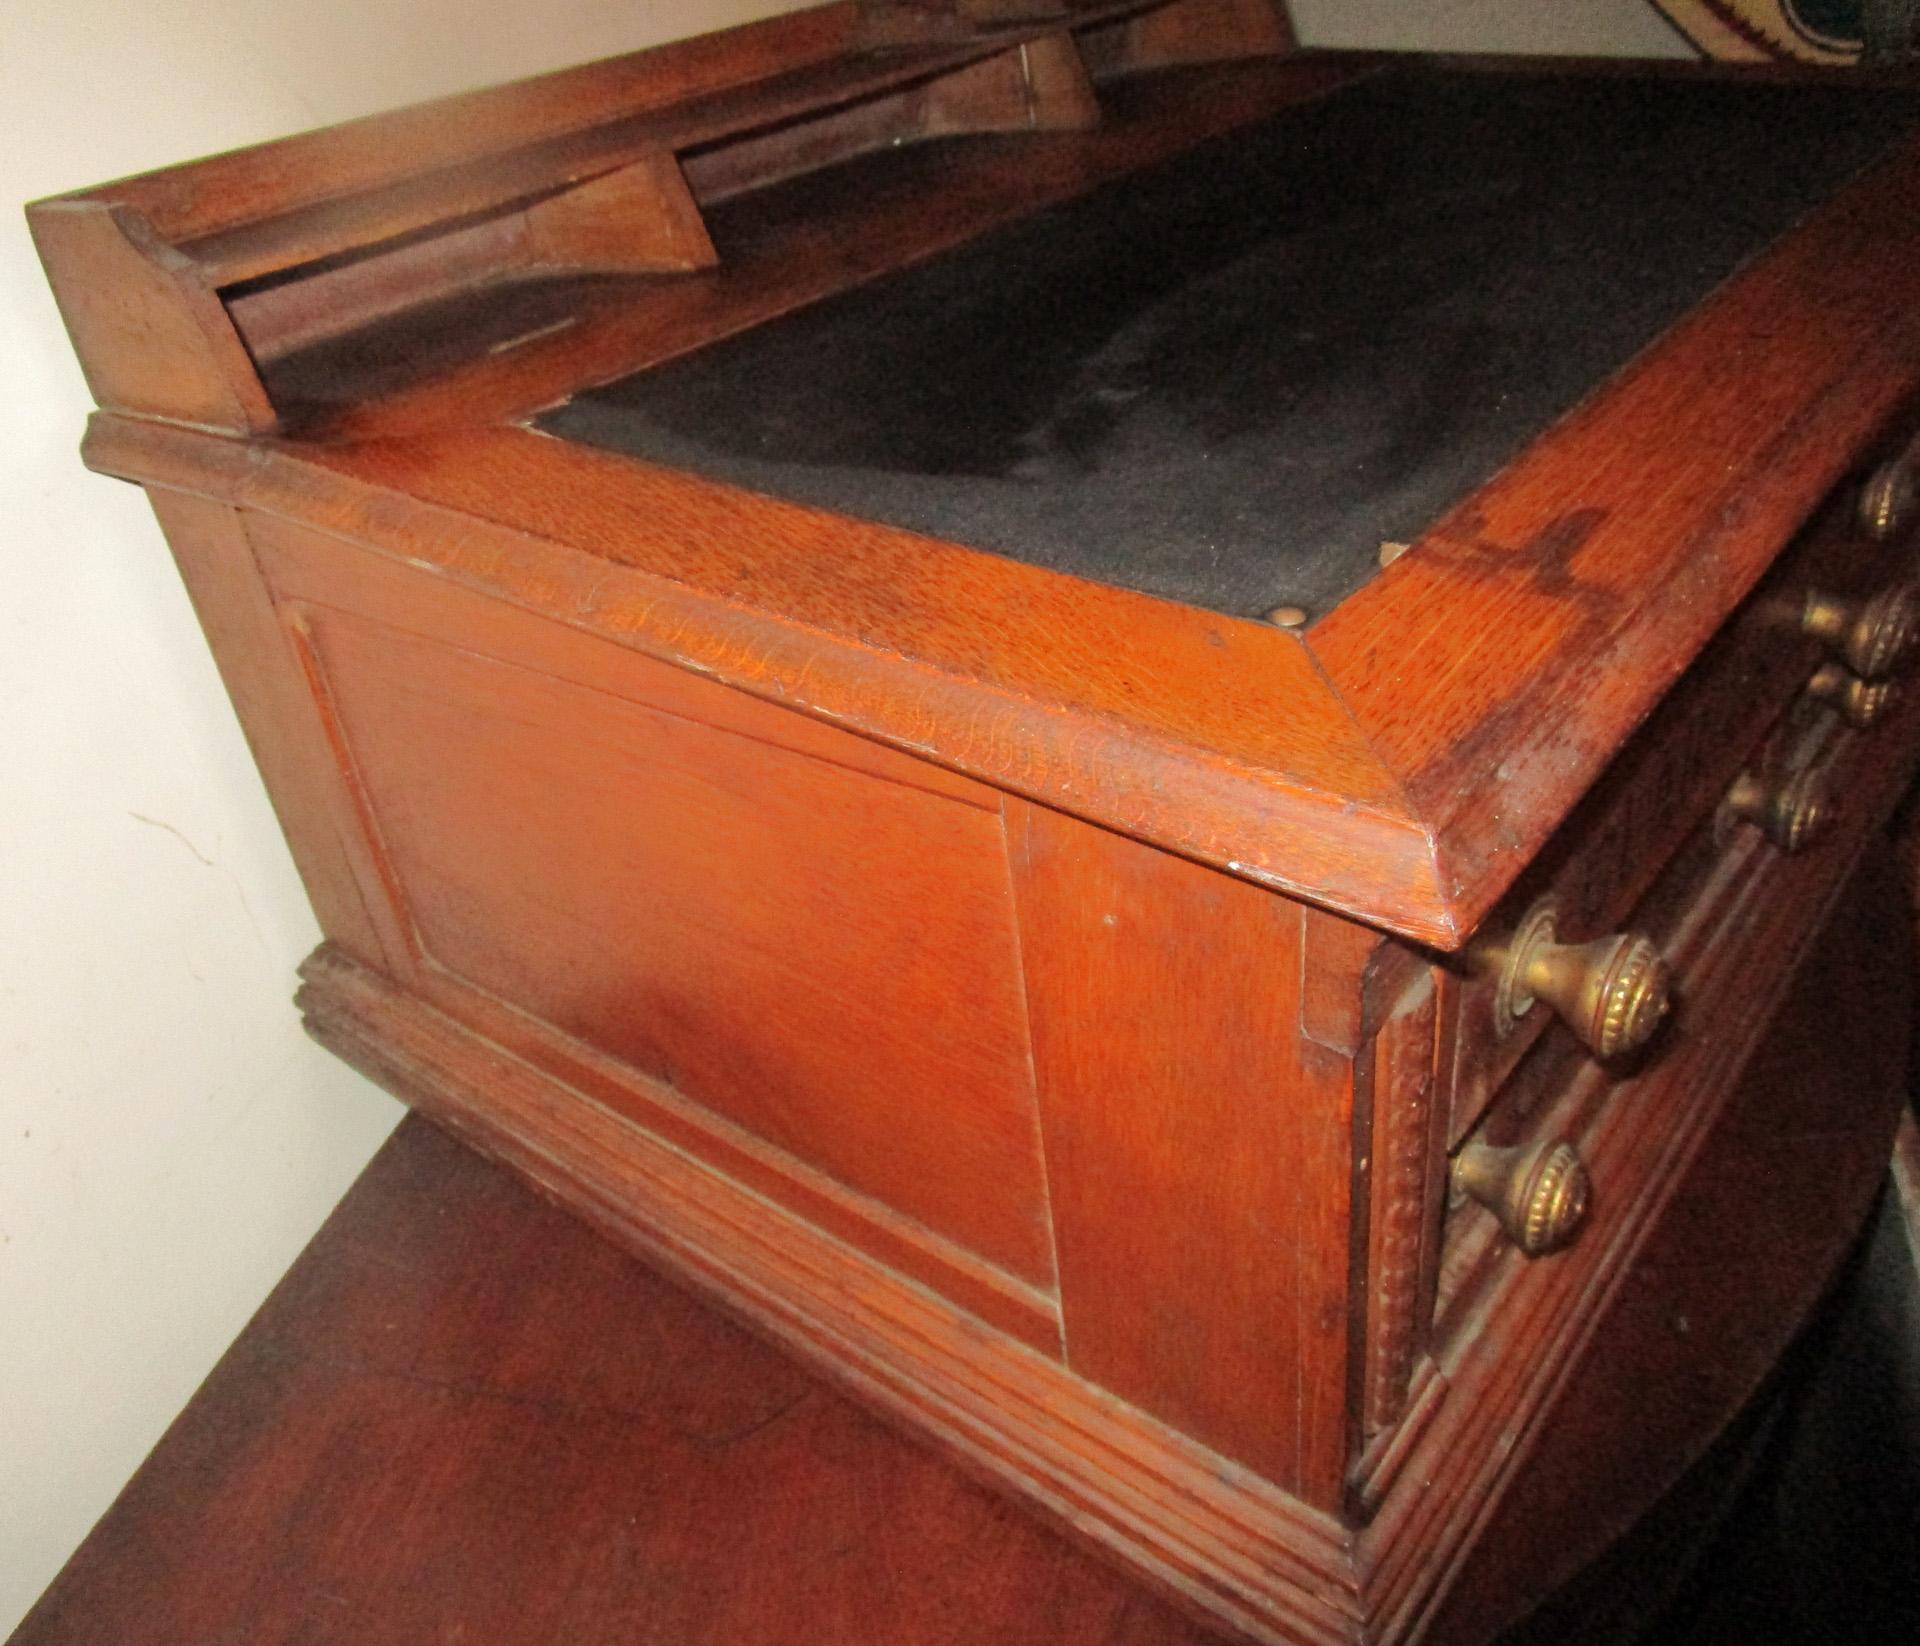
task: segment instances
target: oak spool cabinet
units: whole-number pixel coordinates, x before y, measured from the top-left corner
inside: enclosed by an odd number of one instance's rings
[[[1862,872],[1920,754],[1914,543],[1920,504],[1920,104],[1897,87],[1306,54],[1270,0],[879,0],[840,4],[160,171],[35,204],[32,229],[97,401],[86,461],[150,492],[326,934],[299,992],[309,1031],[386,1087],[1227,1631],[1268,1643],[1484,1641],[1628,1526],[1739,1411],[1819,1296],[1880,1181],[1906,1070],[1906,952],[1898,918],[1853,923],[1851,985],[1824,1004],[1826,1037],[1775,1029],[1831,908]]]

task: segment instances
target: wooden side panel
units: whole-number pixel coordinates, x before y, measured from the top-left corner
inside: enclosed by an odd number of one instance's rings
[[[448,969],[722,1113],[751,1132],[1031,1279],[1049,1270],[999,816],[766,743],[650,711],[498,661],[464,655],[331,615],[314,627],[356,759],[426,952]]]
[[[1036,807],[1019,813],[1014,844],[1069,1366],[1317,1504],[1335,1504],[1346,1437],[1353,1100],[1351,1063],[1302,1036],[1302,907],[1277,895]]]
[[[343,776],[327,755],[323,726],[293,651],[276,617],[267,587],[236,510],[223,504],[155,487],[148,492],[318,918],[326,938],[357,960],[403,976],[408,950],[405,934],[383,894],[377,864],[370,853]]]
[[[543,1188],[618,1244],[661,1265],[981,1477],[1025,1495],[1039,1513],[1116,1559],[1232,1636],[1266,1646],[1355,1646],[1360,1598],[1348,1540],[1336,1523],[1186,1437],[1091,1389],[1054,1360],[1027,1352],[930,1292],[832,1239],[768,1198],[745,1191],[541,1075],[375,975],[324,949],[304,969],[309,1028],[324,1044]],[[996,1642],[979,1601],[927,1637],[814,1628],[797,1640]],[[736,1550],[730,1572],[746,1590],[761,1585],[752,1550]],[[1060,1615],[1045,1606],[1033,1618],[1035,1639],[1058,1641]],[[766,1643],[764,1632],[750,1628],[732,1638]]]
[[[290,620],[314,656],[316,683],[426,967],[422,986],[438,999],[447,977],[511,1007],[824,1175],[1038,1287],[1053,1280],[1003,826],[990,792],[937,773],[842,734],[315,538],[299,544],[265,533],[262,547]],[[623,1099],[614,1098],[651,1125],[643,1098]]]

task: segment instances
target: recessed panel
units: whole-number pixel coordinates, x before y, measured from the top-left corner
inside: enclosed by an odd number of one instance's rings
[[[826,759],[332,611],[306,617],[374,822],[424,949],[439,966],[674,1090],[785,1152],[1024,1278],[1051,1283],[1034,1106],[1000,813]],[[774,723],[786,717],[742,698]]]

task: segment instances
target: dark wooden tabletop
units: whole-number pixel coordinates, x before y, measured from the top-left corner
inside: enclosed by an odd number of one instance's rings
[[[1209,1638],[1158,1601],[864,1413],[788,1359],[669,1284],[423,1121],[410,1118],[378,1156],[23,1625],[12,1646],[406,1643],[727,1646],[955,1646],[973,1642],[1185,1646]]]
[[[793,1362],[553,1208],[508,1175],[415,1117],[387,1144],[22,1626],[9,1646],[364,1646],[472,1643],[476,1646],[800,1646],[1023,1646],[1202,1646],[1207,1632],[850,1403]],[[1908,1638],[1913,1609],[1896,1552],[1909,1535],[1913,1451],[1885,1411],[1913,1399],[1910,1353],[1899,1352],[1918,1292],[1907,1245],[1889,1237],[1870,1248],[1899,1275],[1844,1292],[1837,1325],[1815,1349],[1814,1393],[1708,1563],[1709,1577],[1647,1637],[1669,1646],[1746,1646],[1763,1622],[1774,1641],[1809,1646],[1828,1637],[1797,1620],[1860,1612],[1861,1638]],[[1557,1602],[1518,1638],[1569,1639]],[[1627,1550],[1598,1580],[1644,1573]]]

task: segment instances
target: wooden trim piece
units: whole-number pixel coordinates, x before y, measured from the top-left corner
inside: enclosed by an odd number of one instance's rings
[[[1107,73],[1292,50],[1296,42],[1286,7],[1277,0],[859,0],[859,41],[865,48],[881,50],[931,44],[1010,37],[1036,28],[1059,27],[1073,31]]]
[[[887,50],[996,37],[1039,26],[1081,27],[1106,15],[1134,9],[1153,0],[856,0],[858,43],[863,50]]]
[[[688,150],[682,158],[687,178],[702,205],[710,205],[874,151],[971,134],[1083,130],[1099,124],[1101,109],[1072,39],[1062,33],[1022,39],[988,55],[972,55],[932,76],[921,76],[887,93],[816,113],[812,117]]]
[[[522,217],[524,264],[529,270],[590,271],[618,273],[682,272],[715,266],[719,260],[678,162],[666,148],[648,150],[620,168],[527,206]]]
[[[33,214],[83,206],[135,214],[212,292],[528,202],[566,196],[666,156],[831,112],[901,87],[925,86],[915,103],[926,115],[924,134],[1092,124],[1091,100],[1051,63],[1045,83],[1027,84],[1027,45],[1052,40],[1051,59],[1072,45],[1064,33],[1029,26],[1008,39],[958,41],[881,54],[848,49],[848,7],[831,6],[577,71],[384,115],[42,202]],[[1018,80],[1016,113],[1000,108],[1008,75]],[[623,259],[616,267],[658,267]]]
[[[857,39],[863,49],[879,50],[1007,36],[1045,26],[1084,31],[1116,18],[1165,5],[1169,0],[857,0]]]
[[[1367,1250],[1365,1371],[1361,1432],[1367,1439],[1399,1422],[1406,1411],[1416,1359],[1425,1350],[1439,1253],[1443,1151],[1436,1146],[1443,1129],[1435,1070],[1435,998],[1431,976],[1422,978],[1398,1012],[1383,1024],[1373,1044],[1370,1227]]]
[[[1304,917],[1300,950],[1300,1032],[1324,1048],[1350,1058],[1357,1054],[1371,1032],[1368,1017],[1368,980],[1385,957],[1385,941],[1376,930],[1312,910]]]
[[[355,856],[370,870],[378,889],[377,904],[391,913],[394,939],[402,946],[411,980],[417,982],[424,950],[404,889],[380,833],[366,785],[357,764],[312,635],[306,609],[278,607],[285,642],[294,657],[329,758],[329,768],[349,809],[351,824],[346,832],[353,842]]]
[[[1104,116],[1078,41],[1063,32],[1036,37],[1019,48],[1029,110],[1029,128],[1038,131],[1091,130]]]
[[[220,288],[360,250],[439,225],[583,186],[661,153],[675,153],[876,95],[890,88],[951,73],[986,55],[992,47],[927,51],[909,58],[838,58],[791,67],[742,84],[731,85],[506,155],[492,154],[438,171],[420,171],[364,194],[328,195],[188,241],[179,248]]]
[[[224,307],[270,381],[275,363],[302,349],[364,330],[415,306],[530,274],[683,274],[714,267],[719,260],[679,162],[666,150],[653,150],[614,170],[501,215],[483,217],[446,231],[304,272],[299,278],[261,282],[223,293]]]
[[[282,607],[348,613],[393,632],[480,656],[511,657],[527,667],[659,714],[998,815],[1005,799],[1000,792],[876,743],[845,735],[814,717],[791,711],[769,718],[763,703],[682,670],[637,660],[631,650],[604,641],[582,647],[578,633],[552,622],[531,621],[525,610],[444,585],[430,607],[418,598],[422,589],[409,568],[386,556],[277,518],[255,515],[248,518],[250,539],[270,591]]]
[[[1357,1459],[1349,1482],[1347,1509],[1349,1522],[1362,1526],[1379,1511],[1446,1399],[1449,1383],[1431,1359],[1418,1360],[1394,1421],[1370,1436]]]
[[[1064,118],[1030,146],[946,146],[941,153],[936,187],[921,168],[903,165],[892,177],[863,177],[860,189],[812,202],[805,219],[724,225],[710,212],[726,266],[715,274],[579,298],[572,326],[503,355],[481,355],[426,372],[418,381],[312,415],[300,424],[303,436],[326,442],[382,438],[521,419],[585,387],[624,376],[934,255],[1101,184],[1351,82],[1376,67],[1374,59],[1259,58],[1192,68],[1165,79],[1146,77],[1095,127],[1078,131]],[[722,150],[683,158],[691,176],[725,164]],[[700,183],[695,195],[713,198],[716,184]]]
[[[122,179],[63,199],[126,203],[145,213],[160,237],[179,245],[202,241],[203,260],[259,272],[278,258],[223,259],[205,251],[211,237],[403,185],[409,180],[477,163],[496,164],[501,156],[579,135],[844,57],[853,45],[856,14],[852,4],[829,4],[487,89],[457,95]],[[418,215],[408,215],[392,232],[418,225]]]
[[[1330,1512],[1337,1510],[1346,1461],[1352,1065],[1301,1034],[1302,913],[1299,904],[1040,808],[1017,807],[1009,819],[1069,1366]]]
[[[370,328],[432,296],[489,285],[524,258],[524,213],[482,218],[432,238],[405,242],[379,253],[307,271],[298,279],[262,282],[229,290],[220,299],[255,360],[269,377],[280,358],[324,341]]]
[[[1456,939],[1431,871],[1430,849],[1294,636],[876,526],[855,523],[514,429],[337,448],[248,446],[102,417],[89,435],[88,461],[110,473],[198,490],[343,536],[437,574],[1022,795],[1274,888],[1444,944]]]
[[[1920,141],[1910,141],[1894,158],[1834,200],[1697,309],[1308,632],[1308,645],[1385,765],[1403,782],[1411,811],[1431,832],[1454,929],[1472,930],[1812,512],[1920,386]]]
[[[1296,45],[1288,20],[1272,0],[1175,0],[1131,14],[1102,27],[1089,29],[1084,37],[1089,66],[1098,80],[1177,66],[1285,54]]]
[[[1074,1378],[1055,1363],[981,1327],[962,1312],[589,1102],[329,948],[309,960],[301,1000],[312,1035],[369,1076],[515,1168],[622,1245],[661,1264],[919,1435],[928,1435],[971,1471],[1012,1486],[1074,1534],[1115,1556],[1179,1601],[1257,1642],[1342,1646],[1354,1639],[1359,1602],[1345,1533],[1274,1487]]]
[[[1072,38],[1062,32],[1027,41],[931,83],[923,129],[926,136],[1002,131],[1084,130],[1100,123],[1099,105]]]
[[[95,401],[104,408],[215,428],[259,433],[272,429],[277,419],[247,349],[203,271],[158,236],[143,214],[128,205],[79,200],[46,202],[29,211],[30,229]]]

